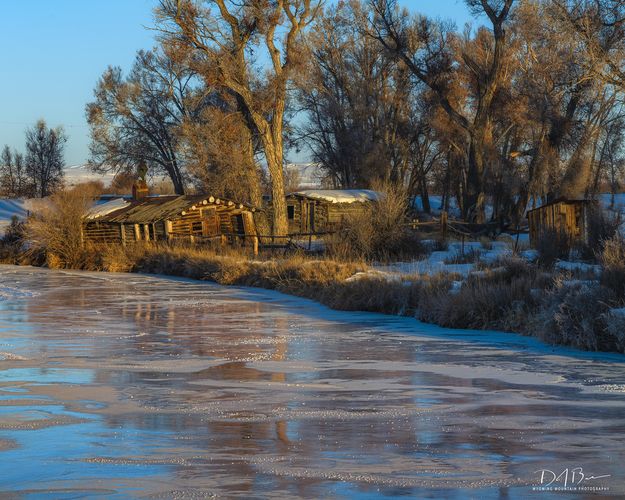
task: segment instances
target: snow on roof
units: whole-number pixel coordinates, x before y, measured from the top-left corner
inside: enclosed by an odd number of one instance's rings
[[[86,216],[87,219],[93,219],[107,215],[111,213],[120,209],[124,208],[129,205],[129,201],[125,200],[125,199],[121,197],[102,203],[97,203],[90,208]]]
[[[360,190],[352,189],[350,190],[305,190],[292,193],[292,195],[299,196],[322,201],[326,201],[332,203],[346,203],[363,202],[378,201],[381,196],[378,192],[370,190]]]

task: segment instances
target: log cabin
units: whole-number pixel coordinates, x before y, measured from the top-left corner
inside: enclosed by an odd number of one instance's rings
[[[257,251],[258,239],[253,215],[255,208],[230,200],[204,195],[173,195],[171,196],[146,196],[129,200],[118,198],[93,207],[85,218],[83,225],[83,236],[85,241],[107,243],[117,243],[124,244],[142,241],[161,241],[184,240],[195,242],[205,242],[215,240],[225,243],[236,243],[250,244]]]
[[[597,205],[594,201],[586,199],[570,199],[560,198],[528,211],[527,215],[529,223],[530,245],[535,248],[542,236],[552,234],[562,234],[571,242],[577,242],[588,243],[588,236],[590,212]]]
[[[350,190],[305,190],[288,194],[286,198],[287,206],[287,215],[290,234],[301,234],[318,233],[336,230],[349,215],[362,212],[369,204],[379,201],[380,194],[374,191],[354,189]]]

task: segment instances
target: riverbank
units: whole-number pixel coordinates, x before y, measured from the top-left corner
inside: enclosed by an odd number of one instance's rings
[[[159,245],[141,245],[125,248],[118,246],[103,246],[86,249],[79,265],[66,266],[53,255],[3,254],[3,263],[40,265],[52,268],[73,268],[96,271],[148,273],[183,277],[226,285],[250,286],[268,289],[314,300],[337,310],[375,312],[411,317],[444,327],[485,330],[498,330],[533,336],[552,344],[571,346],[582,350],[625,352],[625,315],[620,313],[624,300],[610,285],[610,281],[596,276],[594,268],[555,268],[547,270],[520,257],[504,255],[488,262],[476,262],[475,270],[464,275],[443,271],[414,274],[392,274],[376,271],[364,262],[346,262],[300,254],[282,255],[268,254],[257,259],[235,249],[225,252],[194,247]]]

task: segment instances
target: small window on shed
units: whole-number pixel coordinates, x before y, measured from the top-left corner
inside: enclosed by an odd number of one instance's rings
[[[287,208],[287,215],[289,220],[294,220],[295,218],[295,206],[293,205],[288,205]]]

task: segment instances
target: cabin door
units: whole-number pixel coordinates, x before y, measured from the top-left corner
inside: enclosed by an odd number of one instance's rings
[[[305,201],[302,203],[301,224],[301,233],[309,233],[314,232],[315,206],[314,202],[309,202]]]
[[[202,235],[205,237],[212,237],[218,235],[220,232],[220,220],[216,208],[205,208],[201,209],[202,227]]]

